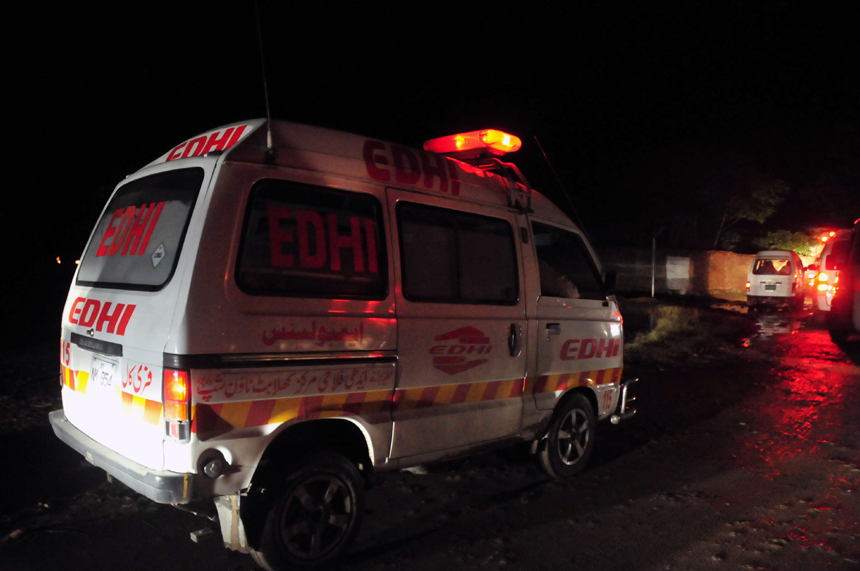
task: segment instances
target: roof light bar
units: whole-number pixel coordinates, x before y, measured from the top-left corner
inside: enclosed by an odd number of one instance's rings
[[[486,150],[493,155],[502,155],[519,150],[522,145],[521,140],[516,136],[494,129],[485,129],[436,138],[426,141],[423,146],[426,151],[442,154],[455,154],[473,151],[482,151]]]

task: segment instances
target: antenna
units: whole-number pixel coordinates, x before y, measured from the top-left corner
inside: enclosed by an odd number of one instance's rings
[[[264,94],[266,111],[267,125],[267,156],[270,161],[274,159],[275,153],[273,143],[271,124],[271,116],[268,91],[266,71],[264,56],[260,18],[259,5],[258,0],[255,0],[254,4],[255,8],[256,20],[258,36],[258,42],[263,79]]]
[[[533,136],[533,137],[542,155],[554,176],[566,199],[570,207],[576,223],[579,227],[588,237],[590,242],[591,239],[582,221],[579,216],[567,191],[550,160],[545,152],[536,135]]]

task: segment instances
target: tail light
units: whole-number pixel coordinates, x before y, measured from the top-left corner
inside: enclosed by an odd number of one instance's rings
[[[746,291],[749,292],[751,287],[751,284],[748,280],[746,283]]]
[[[165,368],[163,374],[163,411],[167,435],[179,441],[187,441],[190,436],[190,376],[189,371],[169,369]]]

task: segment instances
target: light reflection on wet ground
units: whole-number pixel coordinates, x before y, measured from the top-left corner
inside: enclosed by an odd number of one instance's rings
[[[749,404],[751,414],[748,421],[739,424],[735,437],[738,446],[735,462],[738,467],[753,472],[774,483],[785,486],[789,497],[777,506],[762,506],[761,520],[750,525],[780,525],[782,539],[804,547],[822,549],[850,557],[856,562],[857,552],[856,538],[860,531],[857,495],[860,491],[860,371],[856,355],[852,357],[831,341],[828,333],[811,314],[774,311],[756,315],[760,334],[745,341],[745,346],[768,353],[778,359],[767,378],[758,380],[767,385],[761,395]]]

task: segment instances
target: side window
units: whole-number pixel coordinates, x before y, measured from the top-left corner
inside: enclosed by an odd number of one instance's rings
[[[414,301],[487,304],[516,304],[518,300],[518,274],[514,236],[511,226],[507,221],[499,219],[410,203],[401,202],[396,205],[401,245],[403,294],[406,298]]]
[[[236,281],[241,290],[251,294],[314,297],[342,297],[383,298],[387,293],[386,261],[381,206],[375,197],[284,181],[262,181],[252,189],[244,224],[243,237],[236,273]]]
[[[532,225],[540,275],[541,296],[589,299],[605,299],[601,280],[591,260],[585,245],[580,237],[574,233],[551,226],[535,222]]]

